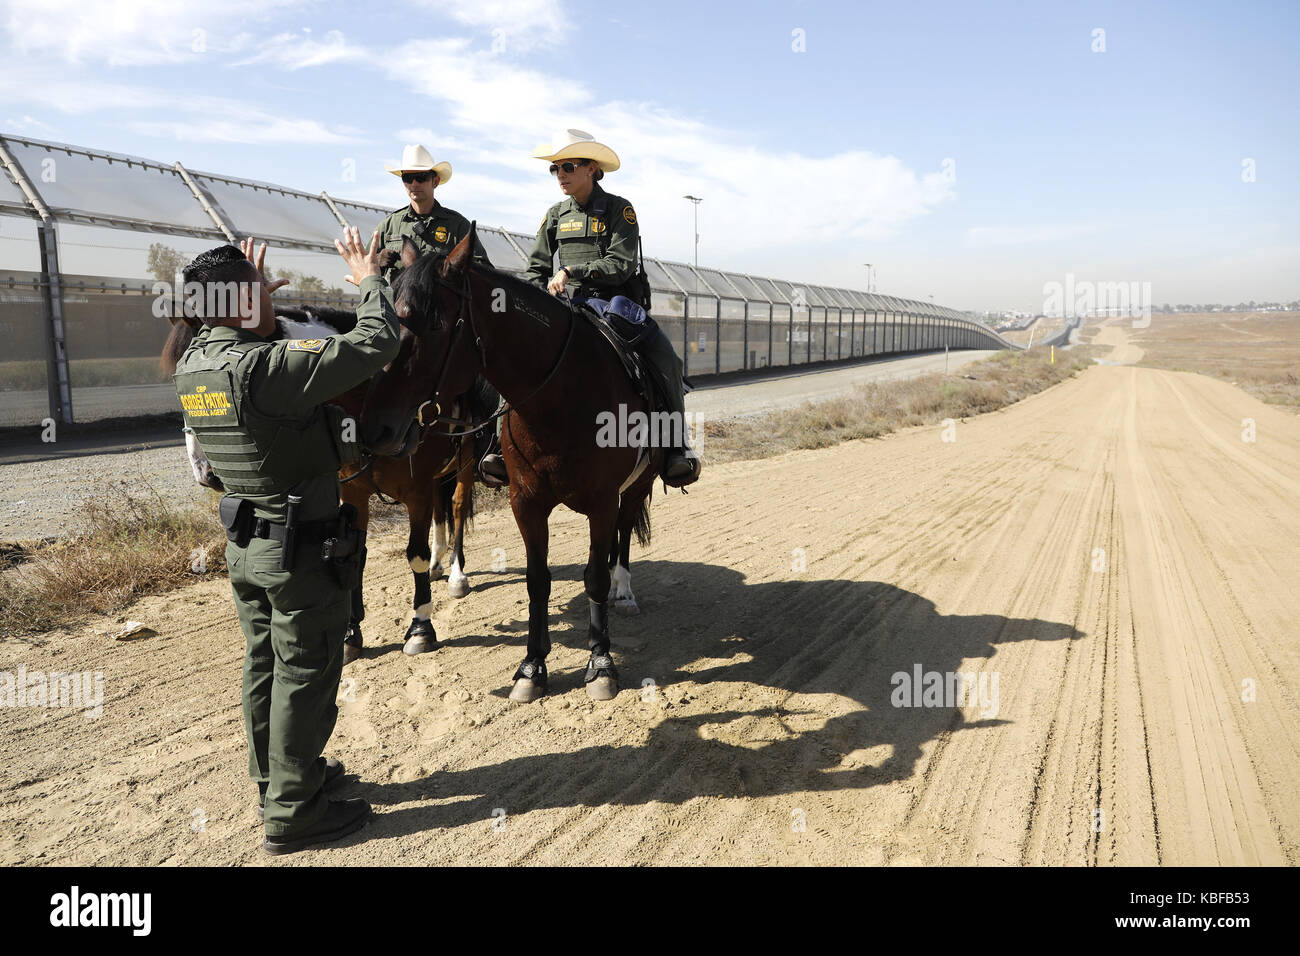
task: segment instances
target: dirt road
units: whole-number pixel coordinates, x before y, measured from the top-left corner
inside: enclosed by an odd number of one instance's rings
[[[1300,862],[1299,558],[1300,422],[1223,383],[1194,375],[1126,367],[1099,367],[998,413],[939,428],[712,468],[689,497],[656,495],[654,544],[634,555],[633,582],[643,613],[614,621],[614,649],[627,688],[613,703],[593,705],[579,685],[585,658],[584,527],[567,511],[553,520],[553,695],[534,705],[510,705],[506,683],[522,655],[526,615],[521,546],[507,513],[484,515],[468,547],[474,592],[453,604],[439,588],[436,624],[448,646],[416,659],[399,653],[411,591],[398,536],[373,544],[368,574],[370,656],[348,667],[332,751],[349,766],[344,794],[368,797],[377,813],[365,830],[336,847],[272,861],[261,853],[238,701],[242,644],[225,580],[212,579],[129,612],[159,633],[128,643],[97,635],[111,620],[4,646],[4,669],[103,671],[103,713],[94,720],[73,709],[0,708],[0,862],[141,864],[742,863],[1241,864]],[[933,698],[902,683],[917,673],[970,673],[984,700]],[[486,570],[503,547],[505,572]]]

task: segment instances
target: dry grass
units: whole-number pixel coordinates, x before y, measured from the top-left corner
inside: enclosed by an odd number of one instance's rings
[[[1139,365],[1208,375],[1234,384],[1263,401],[1300,413],[1300,312],[1225,313],[1152,316],[1150,328],[1129,331],[1130,340],[1145,351]]]
[[[85,506],[85,533],[41,546],[8,549],[0,571],[0,637],[39,633],[91,613],[109,613],[123,609],[139,596],[163,592],[193,579],[192,565],[196,550],[204,553],[207,572],[224,570],[224,534],[211,507],[189,505],[179,509],[152,488],[135,489],[122,482],[98,492]]]
[[[1050,364],[1050,351],[1002,352],[989,359],[967,365],[953,374],[932,374],[908,380],[858,385],[852,394],[819,403],[806,402],[798,406],[759,417],[705,423],[701,453],[707,463],[763,458],[794,450],[820,448],[848,440],[878,437],[907,426],[939,423],[948,418],[959,419],[1004,407],[1070,377],[1091,364],[1089,350],[1077,347],[1068,351],[1058,351],[1056,364]]]

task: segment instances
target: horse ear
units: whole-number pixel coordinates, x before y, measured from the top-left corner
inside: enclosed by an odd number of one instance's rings
[[[408,237],[404,235],[401,249],[400,258],[404,268],[408,268],[413,265],[420,255],[419,250],[415,243]]]
[[[472,256],[472,252],[477,242],[476,231],[476,221],[472,221],[467,234],[456,246],[448,256],[446,266],[446,274],[463,272],[468,265]]]

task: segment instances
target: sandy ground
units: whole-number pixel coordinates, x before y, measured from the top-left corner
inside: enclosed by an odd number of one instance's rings
[[[529,706],[507,702],[508,679],[522,656],[526,615],[522,548],[507,512],[482,516],[467,547],[474,591],[457,603],[436,589],[436,624],[448,646],[414,659],[400,653],[411,588],[399,534],[373,544],[368,574],[370,654],[346,669],[339,723],[329,749],[349,766],[342,794],[368,797],[377,813],[367,828],[338,845],[274,861],[262,854],[239,708],[241,637],[223,578],[140,603],[127,616],[153,625],[156,635],[115,643],[110,619],[2,647],[6,668],[103,672],[105,698],[98,720],[72,709],[0,708],[0,862],[108,864],[783,863],[800,864],[1264,864],[1300,862],[1300,650],[1297,646],[1300,421],[1205,376],[1128,367],[1098,367],[1004,410],[943,428],[916,428],[882,439],[710,468],[690,495],[655,496],[653,545],[633,553],[633,582],[643,613],[613,621],[615,654],[627,689],[606,705],[590,703],[579,683],[585,657],[584,526],[568,511],[552,519],[552,696]],[[897,678],[915,671],[982,675],[987,703],[931,699],[936,706],[896,706]],[[504,548],[505,572],[492,574],[493,548]],[[1256,441],[1243,441],[1243,419],[1254,420]]]
[[[1097,360],[1099,364],[1118,365],[1133,365],[1139,363],[1145,354],[1143,350],[1130,341],[1126,328],[1131,319],[1108,319],[1098,327],[1091,344],[1098,346],[1111,346],[1111,351],[1105,356]]]

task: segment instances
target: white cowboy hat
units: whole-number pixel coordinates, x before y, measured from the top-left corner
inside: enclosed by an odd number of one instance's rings
[[[611,172],[620,168],[620,161],[612,149],[605,145],[596,141],[589,133],[576,129],[566,129],[554,134],[550,143],[540,145],[533,150],[533,157],[550,162],[572,159],[588,159],[594,161],[603,172]]]
[[[414,172],[433,171],[437,173],[439,185],[445,184],[452,177],[452,166],[447,162],[435,163],[433,157],[423,145],[415,144],[409,144],[404,146],[400,167],[385,166],[388,172],[400,177],[404,172]]]

